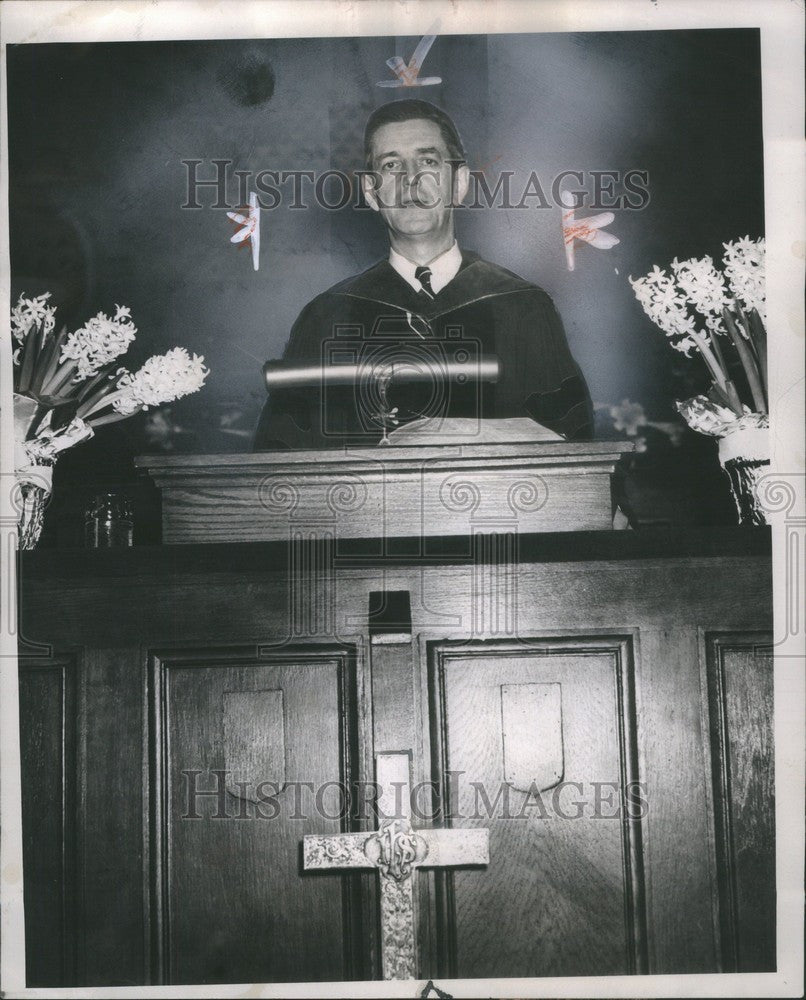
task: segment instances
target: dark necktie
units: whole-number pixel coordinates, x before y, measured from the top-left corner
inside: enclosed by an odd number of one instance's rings
[[[431,285],[431,280],[432,272],[430,268],[425,266],[418,266],[415,270],[415,277],[420,283],[422,287],[422,291],[431,299],[436,297]]]

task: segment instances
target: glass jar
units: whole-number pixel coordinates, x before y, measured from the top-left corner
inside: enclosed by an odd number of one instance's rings
[[[100,548],[129,547],[133,545],[133,513],[131,500],[125,494],[111,493],[102,493],[95,496],[85,510],[85,547]]]

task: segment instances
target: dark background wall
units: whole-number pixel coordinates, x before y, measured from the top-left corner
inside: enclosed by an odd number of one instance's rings
[[[386,252],[383,231],[370,211],[289,207],[263,211],[260,270],[253,272],[249,250],[229,244],[234,228],[209,189],[198,194],[203,210],[186,210],[186,159],[203,160],[198,176],[213,176],[212,159],[230,159],[239,170],[359,168],[363,122],[375,105],[414,93],[445,107],[457,122],[474,169],[515,171],[513,191],[520,192],[534,169],[547,191],[558,170],[647,170],[651,201],[642,211],[619,210],[610,229],[622,242],[608,252],[582,246],[573,272],[567,271],[558,208],[464,210],[457,221],[460,243],[542,285],[555,299],[595,402],[606,405],[628,398],[642,404],[652,422],[674,422],[673,400],[706,388],[705,370],[672,351],[638,306],[627,280],[676,257],[720,253],[724,240],[764,234],[759,37],[756,30],[695,31],[439,37],[422,72],[442,76],[443,85],[408,91],[379,88],[376,81],[391,77],[384,60],[394,53],[409,58],[417,38],[384,38],[9,46],[8,52],[12,297],[51,290],[62,321],[72,329],[100,310],[126,303],[140,332],[127,361],[128,367],[177,344],[204,355],[212,372],[203,391],[149,418],[143,415],[112,427],[59,461],[55,504],[71,510],[91,487],[131,478],[131,455],[149,451],[247,451],[264,394],[259,370],[264,359],[279,356],[298,310],[319,290],[370,265]],[[657,429],[642,429],[648,450],[635,460],[631,496],[643,519],[712,523],[731,519],[732,509],[711,442],[685,431],[678,446]],[[602,408],[598,434],[618,437]],[[71,536],[70,517],[64,512],[61,541]],[[229,197],[238,202],[238,184],[233,178]]]

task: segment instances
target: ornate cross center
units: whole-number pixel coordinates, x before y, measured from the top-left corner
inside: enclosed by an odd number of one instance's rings
[[[303,845],[304,869],[360,869],[377,868],[380,880],[381,900],[382,967],[384,979],[415,979],[416,975],[415,921],[412,873],[416,867],[451,867],[489,864],[489,830],[431,829],[412,830],[410,822],[411,812],[409,766],[409,755],[405,753],[389,753],[376,756],[376,780],[382,792],[378,801],[379,828],[376,833],[348,833],[329,836],[305,835]]]

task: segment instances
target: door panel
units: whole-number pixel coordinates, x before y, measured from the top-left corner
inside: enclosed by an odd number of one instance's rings
[[[169,983],[295,981],[361,978],[358,880],[337,872],[314,876],[302,875],[300,846],[305,833],[336,833],[347,827],[338,815],[341,802],[338,786],[356,776],[356,716],[354,667],[346,655],[318,652],[275,654],[269,659],[245,660],[236,653],[155,659],[156,768],[161,771],[163,817],[156,822],[162,862],[156,888],[157,950],[162,956],[160,975]],[[333,783],[317,810],[315,789]]]
[[[527,650],[519,643],[453,649],[442,646],[433,658],[432,709],[437,772],[452,772],[443,794],[453,826],[490,828],[490,865],[485,871],[468,870],[446,875],[445,938],[452,953],[451,973],[461,977],[614,974],[642,970],[646,962],[639,821],[625,819],[625,787],[636,779],[630,648],[628,642],[609,639],[602,641],[548,642]]]

